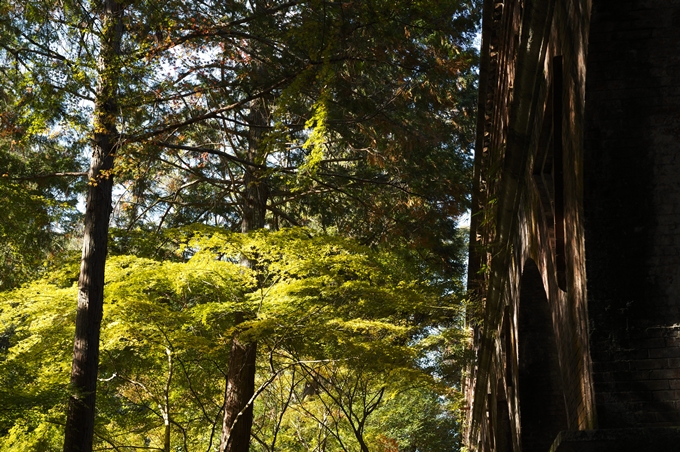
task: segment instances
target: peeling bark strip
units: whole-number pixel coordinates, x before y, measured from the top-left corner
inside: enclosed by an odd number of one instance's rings
[[[78,300],[71,380],[71,396],[69,400],[65,433],[64,452],[91,452],[94,430],[96,385],[97,380],[100,328],[103,312],[104,273],[107,251],[108,225],[111,211],[112,185],[111,171],[118,144],[118,133],[116,128],[117,90],[119,79],[119,62],[123,8],[114,0],[105,0],[102,6],[102,29],[100,54],[98,63],[99,79],[94,115],[93,153],[89,173],[89,184],[84,224],[83,250],[78,285]]]

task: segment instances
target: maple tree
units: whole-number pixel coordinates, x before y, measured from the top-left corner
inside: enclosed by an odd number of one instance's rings
[[[258,403],[254,448],[296,450],[295,436],[313,444],[315,418],[328,420],[320,426],[334,449],[381,443],[379,425],[371,421],[385,416],[383,402],[393,405],[408,391],[434,392],[455,402],[455,390],[432,377],[418,362],[430,355],[432,336],[421,333],[435,326],[453,326],[463,312],[458,298],[444,293],[444,285],[433,284],[431,273],[393,250],[368,248],[351,240],[297,229],[269,233],[237,234],[204,227],[175,233],[178,253],[192,256],[173,262],[119,255],[109,259],[98,400],[100,414],[95,429],[95,445],[118,448],[144,443],[162,450],[204,450],[217,445],[223,407],[225,362],[232,331],[241,330],[244,340],[257,340],[261,351],[257,364],[256,395],[249,403]],[[57,443],[61,437],[70,358],[68,347],[74,330],[74,310],[70,301],[77,291],[78,264],[74,261],[28,286],[0,294],[0,320],[3,324],[0,370],[5,408],[0,416],[3,450],[20,450],[28,444]],[[242,255],[260,255],[258,268],[244,269],[240,262]],[[283,387],[291,394],[285,405],[276,400]],[[238,321],[237,312],[249,312],[248,320]],[[355,415],[337,417],[342,410]],[[394,425],[395,432],[403,432],[403,426]],[[41,359],[47,352],[53,359]]]

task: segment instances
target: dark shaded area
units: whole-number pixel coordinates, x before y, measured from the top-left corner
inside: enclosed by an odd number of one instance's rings
[[[559,432],[567,428],[567,418],[557,353],[557,347],[552,322],[551,309],[543,285],[541,275],[534,261],[530,260],[526,262],[520,282],[520,296],[518,330],[519,354],[519,395],[522,438],[522,452],[546,452]]]
[[[653,451],[672,451],[677,450],[680,443],[680,428],[631,428],[629,429],[616,429],[561,432],[557,439],[551,452],[601,452],[605,451],[628,452]]]
[[[680,161],[676,158],[680,101],[677,95],[680,30],[673,19],[680,10],[666,2],[596,1],[593,6],[588,58],[584,155],[584,203],[589,312],[591,332],[590,341],[598,418],[600,428],[676,425],[680,420],[676,407],[680,395],[674,393],[680,373],[672,359],[680,356],[676,325],[680,319],[678,312],[676,270],[680,264],[680,247],[677,238]]]

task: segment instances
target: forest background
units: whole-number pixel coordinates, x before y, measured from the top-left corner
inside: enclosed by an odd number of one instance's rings
[[[464,284],[467,233],[457,224],[469,205],[476,94],[478,0],[259,1],[0,0],[0,451],[160,450],[165,451],[447,451],[460,449],[458,402],[466,345]]]

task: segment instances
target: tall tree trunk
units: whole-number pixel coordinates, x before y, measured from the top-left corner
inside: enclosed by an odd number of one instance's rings
[[[254,392],[255,370],[257,343],[242,343],[237,333],[232,339],[227,379],[225,402],[225,411],[220,448],[220,452],[248,452],[253,416],[253,404],[248,404]],[[243,321],[242,313],[236,321]]]
[[[238,332],[233,335],[228,367],[222,434],[219,452],[248,452],[250,437],[253,419],[253,406],[250,402],[255,390],[256,342],[246,343],[241,341]],[[245,233],[263,228],[265,224],[266,203],[268,198],[268,185],[260,169],[254,166],[245,168],[243,193],[241,198],[242,220],[241,231]],[[259,147],[263,128],[267,123],[267,114],[263,99],[252,102],[249,118],[250,129],[249,138],[248,161],[255,163],[264,163],[257,160],[263,153]],[[257,263],[248,259],[242,259],[242,265],[252,269]],[[238,313],[236,323],[241,323],[246,319],[243,313]]]
[[[102,32],[98,65],[99,79],[93,121],[93,151],[89,173],[89,184],[84,224],[83,250],[78,285],[78,300],[71,380],[71,395],[69,400],[65,433],[64,452],[91,452],[94,430],[96,386],[97,381],[100,328],[103,310],[104,273],[107,251],[107,240],[109,220],[111,212],[112,184],[111,170],[118,145],[118,134],[116,125],[120,46],[122,34],[122,6],[114,0],[104,0],[102,15]]]

